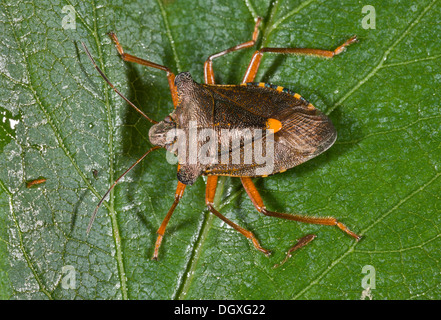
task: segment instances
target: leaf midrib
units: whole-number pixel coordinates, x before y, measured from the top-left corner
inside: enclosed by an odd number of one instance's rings
[[[128,299],[128,292],[125,273],[124,261],[122,255],[122,250],[120,233],[118,221],[116,216],[115,205],[115,199],[114,190],[112,190],[109,196],[109,211],[111,220],[112,234],[114,239],[118,274],[123,301]],[[112,110],[110,102],[109,90],[104,89],[106,110],[108,130],[108,141],[109,163],[109,185],[112,185],[114,181],[114,162],[113,139],[113,127]],[[101,44],[99,40],[98,33],[96,7],[95,0],[93,3],[93,36],[96,44],[99,57],[98,58],[104,73],[106,73]],[[103,82],[103,86],[107,88],[107,83]]]

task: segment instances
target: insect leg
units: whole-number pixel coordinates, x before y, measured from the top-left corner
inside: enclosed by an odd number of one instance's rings
[[[268,216],[307,223],[315,224],[336,226],[343,231],[357,240],[357,241],[361,239],[361,237],[350,230],[343,224],[336,219],[332,217],[311,217],[298,215],[294,214],[290,214],[274,212],[267,210],[260,195],[250,177],[241,177],[241,180],[244,187],[253,204],[258,211]]]
[[[300,239],[294,246],[289,249],[286,255],[285,259],[278,264],[274,265],[273,268],[276,268],[282,265],[291,257],[293,252],[298,250],[303,247],[307,245],[317,237],[316,235],[312,234],[308,234]]]
[[[176,108],[178,99],[177,98],[177,91],[176,87],[174,83],[175,76],[168,67],[163,66],[143,59],[137,57],[130,54],[125,53],[115,33],[111,32],[108,34],[114,42],[119,53],[121,57],[124,61],[132,62],[140,64],[146,66],[162,70],[166,72],[170,89],[173,102],[175,108]]]
[[[343,52],[346,47],[353,43],[357,41],[357,37],[353,36],[344,43],[332,51],[328,50],[313,49],[305,48],[263,48],[255,52],[252,58],[245,74],[242,83],[253,82],[258,71],[263,53],[267,52],[283,54],[311,55],[328,58],[331,58]]]
[[[261,22],[261,18],[258,17],[255,24],[254,31],[252,36],[252,40],[245,42],[225,50],[215,54],[209,56],[204,65],[204,75],[206,84],[214,84],[215,82],[213,69],[212,64],[213,59],[217,58],[231,52],[236,51],[254,46],[258,36],[259,32],[258,28]]]
[[[112,84],[104,73],[98,66],[89,51],[84,43],[82,43],[83,46],[89,58],[93,64],[94,66],[101,76],[116,93],[128,103],[138,112],[143,116],[149,121],[154,124],[159,123],[156,121],[151,119],[145,114],[128,99]]]
[[[213,206],[213,202],[216,190],[217,183],[218,179],[218,176],[208,176],[207,180],[205,201],[207,206],[211,213],[212,213],[218,217],[223,221],[239,232],[247,238],[251,240],[256,249],[262,252],[269,257],[270,251],[263,248],[259,243],[256,237],[249,231],[241,227],[228,219],[218,212]]]
[[[158,260],[158,256],[159,250],[165,231],[167,225],[175,209],[183,195],[186,185],[178,181],[178,185],[175,194],[175,198],[173,203],[157,232],[158,236],[155,244],[155,248],[152,260]]]

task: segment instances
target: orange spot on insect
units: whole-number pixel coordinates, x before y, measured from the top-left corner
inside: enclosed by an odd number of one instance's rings
[[[266,123],[266,129],[272,129],[274,132],[275,133],[281,130],[282,126],[282,123],[278,120],[277,119],[269,118]]]
[[[294,96],[296,99],[300,99],[302,97],[297,93],[295,93]]]
[[[307,107],[309,110],[314,110],[315,108],[310,102]]]
[[[276,89],[277,91],[282,92],[284,88],[282,86],[278,86]]]

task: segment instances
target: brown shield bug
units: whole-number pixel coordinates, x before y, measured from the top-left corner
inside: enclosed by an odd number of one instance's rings
[[[271,174],[283,172],[320,154],[332,146],[337,136],[336,131],[329,118],[298,94],[280,86],[254,82],[263,54],[268,53],[310,55],[331,58],[344,51],[345,47],[357,41],[356,35],[352,37],[333,51],[302,48],[261,48],[254,53],[240,85],[216,85],[212,64],[213,60],[228,53],[251,47],[255,44],[258,35],[261,18],[258,17],[251,40],[212,55],[204,62],[204,84],[195,83],[188,71],[176,75],[167,67],[125,53],[114,32],[109,34],[123,60],[162,70],[166,73],[171,93],[174,109],[165,119],[159,122],[152,120],[119,92],[98,67],[84,44],[84,49],[100,74],[117,93],[149,121],[154,124],[149,131],[149,139],[154,146],[118,178],[98,203],[87,229],[88,234],[99,207],[107,195],[124,175],[152,151],[163,147],[178,157],[178,181],[174,201],[157,232],[158,235],[154,250],[153,259],[157,258],[166,227],[187,186],[193,184],[200,175],[207,176],[205,202],[210,212],[252,241],[255,248],[268,256],[270,251],[262,247],[254,234],[226,218],[214,208],[213,201],[219,176],[239,177],[255,208],[264,215],[306,223],[336,226],[359,241],[360,236],[352,232],[343,224],[333,217],[314,217],[268,211],[252,180],[253,177],[265,177]],[[205,135],[199,135],[203,130]]]

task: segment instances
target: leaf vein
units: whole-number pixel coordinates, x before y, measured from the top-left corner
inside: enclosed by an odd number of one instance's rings
[[[348,92],[333,105],[326,113],[328,115],[330,114],[356,91],[365,83],[373,77],[380,69],[384,68],[384,63],[389,55],[395,48],[409,33],[421,20],[424,15],[429,11],[438,0],[434,0],[429,4],[401,34],[392,44],[385,52],[381,58],[379,63],[362,79],[356,83],[356,85],[351,88]]]

